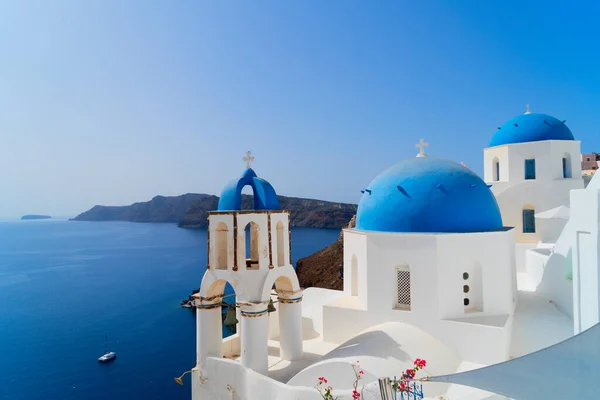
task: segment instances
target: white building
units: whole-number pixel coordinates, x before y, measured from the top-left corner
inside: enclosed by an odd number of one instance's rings
[[[364,373],[361,377],[362,399],[381,399],[376,378],[399,376],[417,358],[427,358],[426,376],[447,376],[519,357],[560,342],[596,324],[600,319],[600,233],[600,178],[596,177],[585,190],[581,176],[580,145],[564,122],[543,114],[533,114],[528,111],[501,126],[484,152],[484,181],[462,164],[425,155],[422,139],[418,156],[387,168],[365,188],[358,208],[356,228],[344,230],[344,291],[309,288],[302,292],[290,260],[289,213],[280,210],[274,189],[249,168],[223,190],[218,210],[209,214],[209,264],[197,298],[197,364],[192,373],[192,399],[230,398],[241,399],[321,399],[314,387],[319,377],[326,377],[336,396],[350,400],[355,378],[352,366],[359,359]],[[448,378],[437,384],[424,384],[425,398],[466,399],[497,399],[505,397],[455,384],[456,379]],[[234,335],[222,340],[221,305],[226,281],[231,284],[237,294],[238,330]],[[241,210],[240,191],[248,184],[254,191],[254,210]],[[268,313],[269,300],[275,300],[277,311]]]

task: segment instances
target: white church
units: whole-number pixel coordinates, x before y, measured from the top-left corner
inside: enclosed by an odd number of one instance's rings
[[[425,399],[505,399],[511,397],[483,390],[495,377],[494,365],[515,365],[539,350],[561,343],[596,325],[600,320],[599,223],[600,178],[595,177],[586,189],[581,176],[580,145],[564,122],[546,114],[532,113],[528,110],[504,123],[492,136],[489,148],[484,148],[484,180],[460,163],[427,155],[421,139],[417,156],[389,167],[364,188],[357,212],[356,228],[344,229],[344,291],[300,287],[291,261],[289,212],[280,209],[275,189],[249,167],[253,157],[247,153],[247,170],[223,189],[217,210],[208,214],[208,265],[195,301],[197,321],[197,358],[191,373],[192,399],[323,399],[315,387],[323,376],[339,399],[351,399],[356,377],[352,365],[359,361],[364,374],[357,384],[361,399],[387,399],[377,379],[401,375],[418,358],[427,360],[427,367],[416,376],[428,380],[422,386]],[[236,297],[236,334],[223,339],[222,312],[226,282],[233,287]],[[254,209],[241,210],[241,192],[246,185],[253,189]],[[451,377],[467,377],[463,386]]]

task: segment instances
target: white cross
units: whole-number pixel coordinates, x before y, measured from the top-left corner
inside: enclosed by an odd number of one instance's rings
[[[242,160],[247,163],[247,168],[251,168],[251,161],[252,163],[255,159],[254,155],[253,157],[250,151],[247,151],[246,155]]]
[[[525,114],[529,114],[531,113],[530,109],[530,105],[528,103],[526,106],[526,110]]]
[[[419,143],[415,145],[415,147],[420,149],[420,151],[417,157],[424,157],[427,155],[424,150],[424,148],[428,146],[429,144],[424,141],[425,140],[421,138]]]

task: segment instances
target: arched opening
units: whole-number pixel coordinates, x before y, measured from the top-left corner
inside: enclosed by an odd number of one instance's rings
[[[463,304],[465,313],[474,312],[483,312],[483,301],[482,278],[481,268],[479,264],[473,264],[467,268],[462,274],[462,282]]]
[[[275,280],[274,284],[275,290],[280,291],[289,292],[289,293],[293,292],[293,285],[289,277],[285,276],[280,276]]]
[[[277,266],[285,266],[285,260],[284,229],[284,225],[282,221],[279,221],[276,225],[277,248]]]
[[[410,311],[412,306],[411,297],[411,283],[410,266],[405,264],[395,266],[396,283],[397,289],[396,309]]]
[[[225,280],[217,280],[212,283],[208,290],[208,293],[206,297],[223,296],[221,308],[221,321],[222,337],[225,338],[236,333],[237,326],[233,326],[225,325],[225,320],[227,316],[227,312],[231,309],[237,313],[235,291],[231,285]]]
[[[522,212],[522,222],[523,226],[522,233],[536,233],[535,220],[535,208],[531,205],[524,205]]]
[[[563,178],[570,178],[572,177],[572,173],[571,158],[569,153],[565,153],[563,156],[562,160],[562,164]]]
[[[252,221],[246,225],[244,229],[245,233],[245,244],[246,264],[246,268],[252,270],[257,270],[259,267],[259,226],[256,222]]]
[[[493,181],[499,181],[500,179],[500,163],[498,158],[496,156],[493,160],[492,171],[493,169]]]
[[[254,205],[254,191],[251,185],[246,185],[242,188],[241,192],[241,196],[240,205],[241,210],[252,210],[255,208]]]
[[[223,270],[228,268],[228,233],[229,231],[227,226],[224,222],[220,222],[216,225],[214,233],[215,235],[215,240],[214,249],[215,255],[214,260],[215,264],[215,268]]]
[[[351,276],[350,280],[351,286],[351,296],[358,296],[358,261],[356,255],[353,254],[351,260]]]

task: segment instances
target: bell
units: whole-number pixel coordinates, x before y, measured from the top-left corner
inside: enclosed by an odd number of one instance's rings
[[[269,302],[268,307],[267,309],[268,313],[275,312],[276,310],[272,297]]]
[[[236,314],[235,307],[229,307],[228,312],[227,310],[226,316],[224,321],[224,325],[229,327],[233,327],[237,325],[238,321],[236,317]]]

